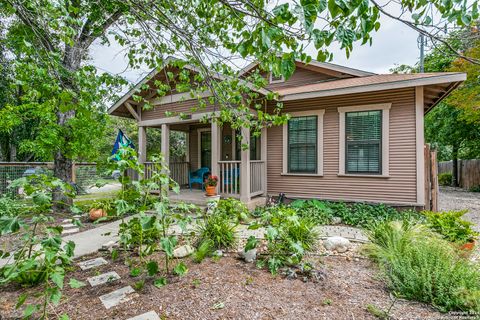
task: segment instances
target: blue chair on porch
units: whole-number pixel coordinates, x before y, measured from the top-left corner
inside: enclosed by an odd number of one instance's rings
[[[192,189],[192,185],[193,183],[197,183],[201,184],[202,190],[206,189],[205,188],[204,181],[204,176],[211,170],[207,167],[203,167],[193,172],[190,172],[189,175],[189,187],[191,191]]]

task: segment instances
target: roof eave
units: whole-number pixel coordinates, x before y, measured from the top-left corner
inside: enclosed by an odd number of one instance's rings
[[[279,101],[286,101],[306,99],[321,97],[368,92],[386,90],[427,85],[439,84],[443,83],[456,82],[460,83],[466,80],[466,74],[462,73],[454,73],[454,74],[434,76],[425,78],[405,80],[386,82],[385,83],[361,85],[336,89],[316,90],[307,92],[287,94],[283,95],[280,93]]]

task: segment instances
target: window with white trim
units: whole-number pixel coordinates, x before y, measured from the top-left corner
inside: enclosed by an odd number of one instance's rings
[[[374,110],[370,111],[347,112],[345,116],[346,144],[345,152],[346,162],[345,173],[366,174],[381,174],[381,167],[382,157],[381,153],[382,145],[382,110]]]
[[[376,104],[344,107],[338,107],[339,117],[339,175],[350,175],[380,177],[389,178],[389,118],[391,103]]]
[[[293,175],[323,175],[323,121],[324,109],[291,113],[290,118],[287,123],[283,125],[283,170],[282,174]]]

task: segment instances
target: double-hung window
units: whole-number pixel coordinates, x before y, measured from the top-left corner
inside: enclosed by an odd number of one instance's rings
[[[288,173],[310,173],[317,174],[317,147],[318,149],[317,140],[318,129],[317,124],[318,122],[316,115],[291,118],[288,122]]]
[[[339,135],[339,175],[364,175],[387,177],[389,176],[389,116],[391,103],[383,103],[385,104],[365,105],[361,106],[343,107],[338,108],[339,116],[339,126],[340,130]]]
[[[345,135],[346,139],[346,173],[373,174],[381,174],[382,150],[382,110],[373,110],[371,111],[347,112],[345,116],[346,123],[345,126],[346,131]]]
[[[291,117],[284,126],[283,131],[283,174],[314,175],[323,175],[323,119],[324,109],[317,110],[291,113]]]

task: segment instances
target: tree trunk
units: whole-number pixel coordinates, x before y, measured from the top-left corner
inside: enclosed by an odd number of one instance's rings
[[[459,186],[458,181],[458,149],[459,149],[457,145],[454,145],[452,148],[452,185],[453,187],[457,187]]]
[[[76,100],[74,99],[70,110],[63,112],[59,110],[56,112],[57,118],[57,123],[63,130],[65,136],[63,138],[63,146],[59,148],[54,155],[54,176],[66,183],[73,186],[72,176],[73,160],[67,156],[67,151],[70,146],[71,137],[70,136],[71,132],[68,129],[68,122],[76,116],[76,112],[75,108]],[[80,68],[83,51],[80,46],[73,46],[75,47],[66,46],[63,62],[63,67],[69,72],[74,73]],[[59,187],[53,193],[53,207],[54,211],[62,211],[70,207],[73,203],[73,199],[65,195]],[[64,86],[74,91],[76,90],[72,77],[64,79]]]

